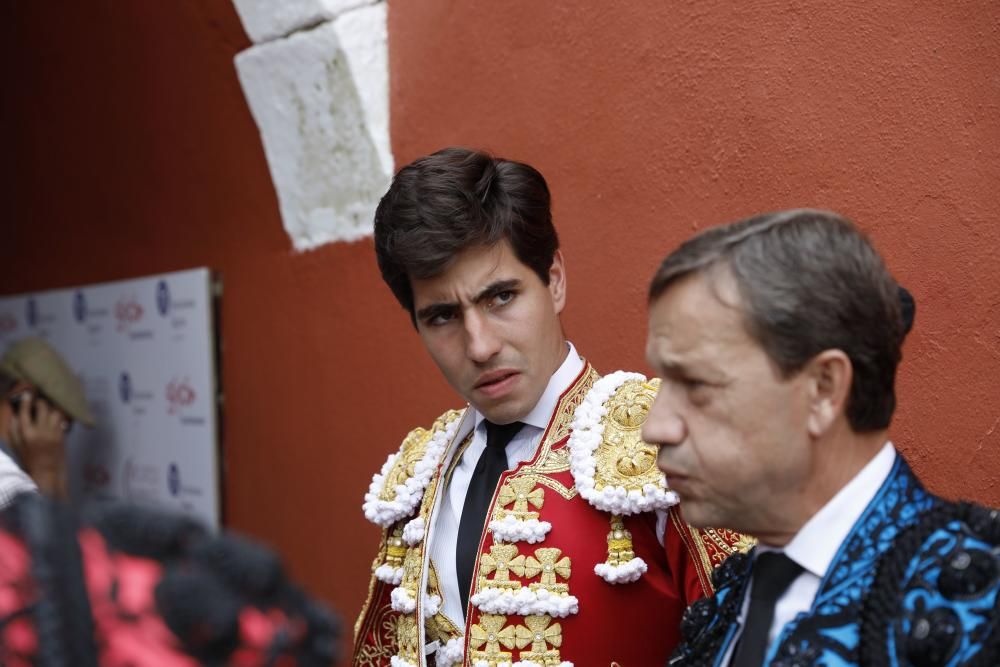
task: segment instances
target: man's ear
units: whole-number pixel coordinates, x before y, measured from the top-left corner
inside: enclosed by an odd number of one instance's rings
[[[552,263],[549,269],[549,289],[553,300],[555,312],[560,314],[564,307],[566,296],[566,273],[564,259],[561,250],[557,250],[554,255]]]
[[[804,370],[808,381],[809,395],[809,409],[807,427],[810,436],[817,438],[826,433],[846,411],[853,377],[853,368],[849,358],[841,349],[830,349],[819,353],[809,362]]]

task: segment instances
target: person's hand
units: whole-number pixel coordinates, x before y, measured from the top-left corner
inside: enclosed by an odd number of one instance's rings
[[[20,404],[19,409],[12,422],[10,431],[11,445],[25,470],[33,479],[43,493],[61,498],[66,496],[65,430],[67,423],[66,416],[46,402],[27,392]],[[32,405],[35,405],[35,415],[32,419]]]

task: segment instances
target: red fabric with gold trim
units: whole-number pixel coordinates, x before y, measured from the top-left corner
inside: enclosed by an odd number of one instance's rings
[[[557,548],[572,561],[569,580],[557,579],[569,585],[568,593],[580,599],[578,613],[551,621],[561,627],[560,647],[549,645],[550,650],[559,650],[561,660],[572,662],[577,666],[618,663],[622,667],[640,667],[663,664],[680,641],[679,626],[684,611],[689,604],[707,593],[701,582],[704,566],[691,556],[684,536],[672,521],[668,521],[662,547],[656,537],[656,514],[651,512],[624,518],[624,526],[631,534],[634,552],[646,562],[648,569],[636,582],[615,584],[608,583],[594,572],[594,566],[607,560],[607,538],[610,528],[610,515],[591,506],[578,493],[569,501],[550,487],[541,486],[544,490],[544,504],[539,518],[552,524],[552,529],[541,543],[516,542],[520,555],[530,556],[539,548]],[[568,471],[546,476],[568,488],[573,488],[573,476]],[[507,625],[524,625],[524,616],[508,615]],[[483,553],[489,553],[494,541],[491,533],[484,538]],[[471,633],[466,632],[466,661],[472,664],[469,640]],[[469,627],[480,622],[482,614],[474,609]],[[500,649],[513,654],[511,662],[518,661],[520,649]],[[529,583],[536,580],[511,574],[510,579]],[[520,467],[502,477],[501,484],[518,471]],[[554,450],[565,446],[565,440],[554,446]]]

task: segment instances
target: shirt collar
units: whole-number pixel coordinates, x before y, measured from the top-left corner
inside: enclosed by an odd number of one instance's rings
[[[783,550],[789,558],[820,579],[824,577],[839,549],[860,517],[890,474],[897,454],[891,442],[886,442],[878,453],[825,505],[805,523]],[[779,550],[761,545],[760,551],[770,551]]]
[[[532,410],[525,416],[519,420],[525,424],[544,430],[548,425],[562,395],[571,385],[584,369],[585,363],[579,355],[571,342],[567,341],[568,354],[560,366],[551,377],[541,397]],[[475,412],[475,427],[479,428],[486,418],[473,408]]]

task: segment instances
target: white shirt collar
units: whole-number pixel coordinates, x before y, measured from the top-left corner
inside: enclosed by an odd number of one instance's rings
[[[783,550],[788,557],[809,572],[822,579],[841,546],[860,517],[890,474],[896,458],[895,448],[891,442],[886,442],[878,453],[830,501],[805,523]],[[759,551],[773,551],[780,550],[762,544]]]
[[[541,397],[532,410],[524,417],[520,421],[528,425],[544,430],[548,425],[560,398],[582,372],[585,363],[579,355],[572,343],[567,341],[568,354],[560,366],[551,377]],[[473,407],[475,418],[475,428],[479,428],[486,418]]]

